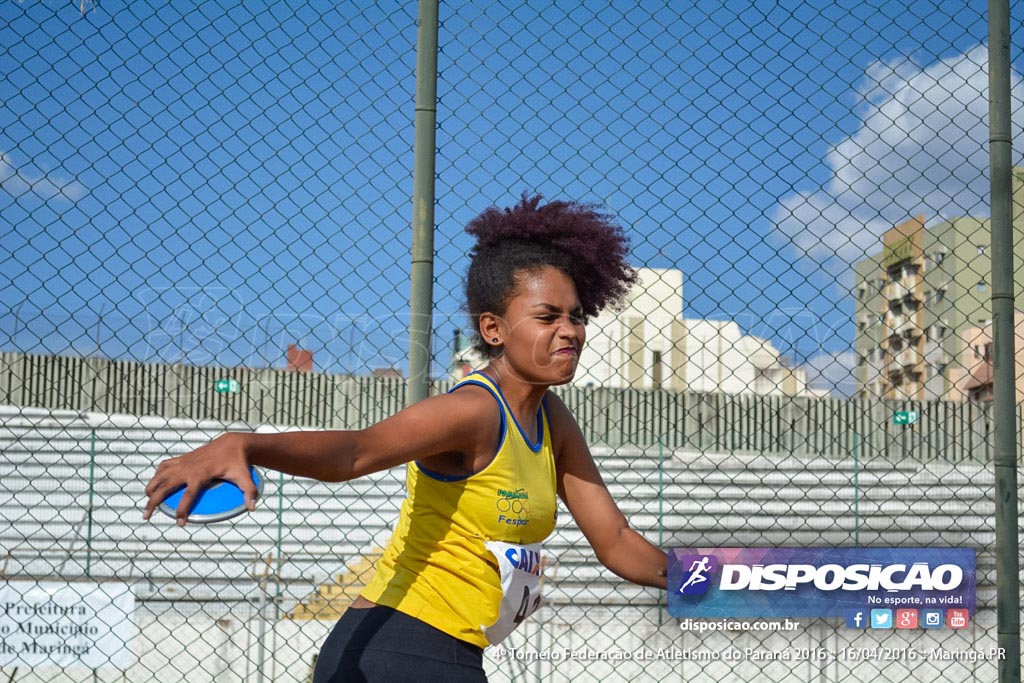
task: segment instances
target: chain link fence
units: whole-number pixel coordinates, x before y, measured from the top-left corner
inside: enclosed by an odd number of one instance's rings
[[[987,16],[975,3],[479,3],[447,1],[440,5],[432,390],[437,393],[481,363],[469,350],[461,288],[471,241],[461,228],[487,205],[512,205],[524,192],[599,204],[627,228],[641,281],[624,310],[594,319],[575,381],[559,391],[580,421],[609,487],[634,527],[663,547],[950,546],[978,550],[978,608],[969,629],[855,630],[829,619],[797,619],[772,632],[749,620],[722,632],[688,631],[666,613],[664,593],[627,584],[603,569],[566,513],[548,544],[547,603],[504,647],[487,650],[485,666],[492,681],[633,680],[750,681],[995,680],[995,643],[995,547],[992,448],[992,251],[989,194]],[[0,674],[10,683],[42,681],[308,681],[322,639],[369,578],[405,495],[403,468],[333,486],[270,473],[258,510],[229,523],[179,530],[170,519],[141,523],[142,491],[158,460],[189,451],[224,431],[364,427],[402,408],[406,393],[417,13],[415,3],[112,5],[9,0],[0,5],[0,524]],[[1024,163],[1014,154],[1014,256],[1024,249]],[[1021,53],[1012,46],[1013,133],[1021,132]],[[1016,331],[1024,342],[1024,303]]]

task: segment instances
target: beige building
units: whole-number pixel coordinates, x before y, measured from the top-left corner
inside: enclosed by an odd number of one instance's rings
[[[579,386],[740,394],[807,396],[819,396],[823,393],[808,388],[805,369],[791,367],[769,340],[743,334],[736,322],[683,318],[683,273],[676,269],[637,268],[638,281],[628,294],[622,310],[603,312],[587,324],[587,340],[572,384]],[[469,348],[468,337],[460,337],[459,347],[453,358],[451,378],[456,380],[486,365],[485,361]]]
[[[736,322],[683,318],[683,274],[680,270],[640,268],[638,272],[638,283],[629,296],[626,307],[620,313],[606,312],[588,325],[588,342],[573,383],[578,385],[718,393],[799,396],[817,396],[821,393],[807,388],[806,373],[802,368],[791,368],[771,341],[743,333]]]
[[[756,336],[743,334],[736,322],[695,319],[685,319],[687,350],[686,374],[689,391],[737,394],[804,396],[819,395],[807,387],[806,372],[803,368],[792,368],[770,341]]]
[[[622,312],[605,311],[587,324],[587,339],[573,383],[577,385],[645,389],[661,388],[679,391],[686,389],[686,332],[682,318],[683,300],[683,273],[676,269],[638,268],[638,283],[628,293]]]
[[[950,369],[952,385],[949,392],[945,398],[949,400],[968,400],[980,402],[992,401],[993,395],[992,325],[981,327],[971,327],[964,330],[962,337],[963,349],[954,368]],[[1015,357],[1016,399],[1018,403],[1024,401],[1024,312],[1017,310],[1014,317],[1015,339]]]
[[[682,319],[682,272],[674,269],[637,268],[638,284],[628,293],[622,312],[605,311],[587,323],[587,339],[573,384],[620,388],[663,388],[681,391],[685,389],[685,332]],[[450,377],[457,380],[486,366],[487,362],[472,350],[469,335],[460,335],[454,355]]]

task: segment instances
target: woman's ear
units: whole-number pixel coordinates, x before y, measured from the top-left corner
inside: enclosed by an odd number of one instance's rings
[[[501,321],[499,317],[489,312],[485,312],[480,315],[479,320],[479,330],[481,337],[486,344],[491,347],[500,347],[504,344]]]

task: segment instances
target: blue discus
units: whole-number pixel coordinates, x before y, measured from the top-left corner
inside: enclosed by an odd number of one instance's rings
[[[247,511],[243,491],[235,484],[225,480],[215,479],[197,495],[193,502],[187,521],[191,523],[207,524],[231,519]],[[159,510],[172,518],[176,518],[176,510],[185,491],[185,486],[171,493],[159,506]],[[263,495],[263,477],[255,467],[249,466],[250,474],[257,490],[257,499]]]

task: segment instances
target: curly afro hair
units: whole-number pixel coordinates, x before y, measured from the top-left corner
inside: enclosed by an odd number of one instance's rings
[[[496,353],[479,335],[479,318],[484,311],[503,315],[515,292],[515,275],[521,271],[531,271],[550,266],[560,269],[574,281],[586,320],[590,319],[606,307],[620,306],[631,285],[637,281],[636,271],[626,263],[629,241],[622,228],[594,205],[555,200],[541,206],[541,195],[529,197],[524,193],[519,203],[509,209],[489,208],[471,221],[465,229],[478,240],[470,253],[471,259],[466,286],[466,300],[474,334],[472,347],[486,358]]]

